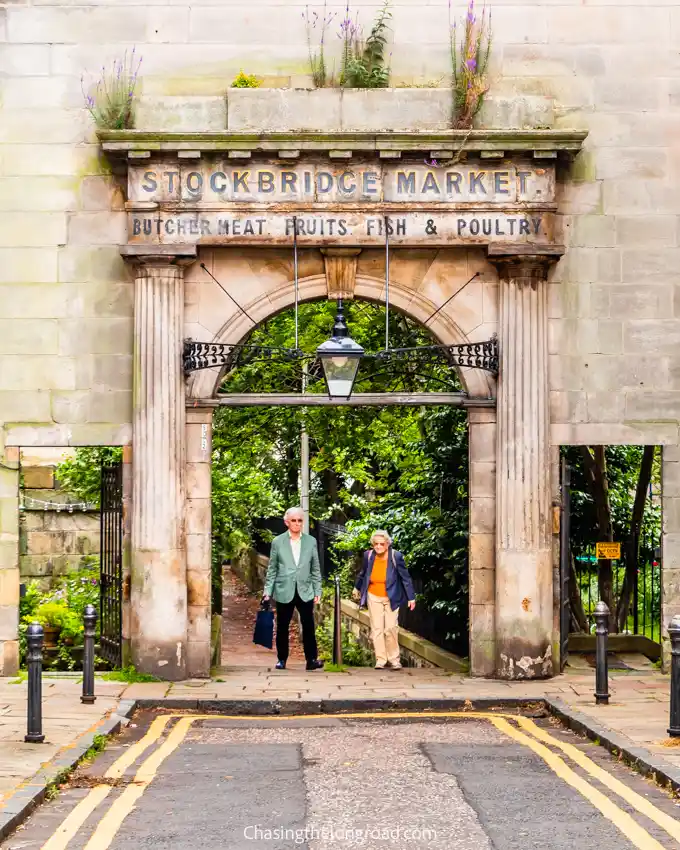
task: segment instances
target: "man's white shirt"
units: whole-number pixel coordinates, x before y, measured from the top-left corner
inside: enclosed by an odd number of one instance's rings
[[[296,539],[289,533],[290,543],[295,564],[298,566],[300,561],[301,545],[301,535]]]

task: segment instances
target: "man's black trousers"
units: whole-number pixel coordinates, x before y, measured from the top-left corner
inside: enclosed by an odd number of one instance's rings
[[[277,655],[280,661],[286,662],[289,654],[289,629],[294,610],[296,607],[300,615],[302,630],[304,652],[307,663],[316,660],[318,651],[315,633],[315,627],[313,611],[314,605],[313,599],[309,601],[303,601],[296,590],[294,598],[288,603],[276,602],[276,615],[277,619],[276,640]]]

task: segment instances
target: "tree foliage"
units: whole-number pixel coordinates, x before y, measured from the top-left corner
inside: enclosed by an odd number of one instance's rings
[[[599,559],[597,566],[597,596],[607,604],[611,612],[610,631],[619,631],[625,627],[639,563],[645,560],[652,560],[661,535],[661,453],[652,446],[581,446],[564,448],[563,453],[571,469],[571,546],[573,556],[579,558],[591,552],[597,542],[617,541],[622,543],[623,573],[618,581],[611,560]],[[577,625],[584,631],[587,627],[587,621],[578,593],[571,592],[572,607]],[[572,585],[576,580],[576,574],[572,569]],[[650,498],[650,491],[656,494],[656,498]]]
[[[122,458],[122,447],[82,447],[77,449],[74,456],[67,458],[58,465],[56,471],[56,477],[63,489],[77,498],[90,503],[98,507],[100,502],[101,478],[101,471],[102,465],[118,463]]]
[[[467,647],[467,492],[468,469],[466,413],[454,407],[325,407],[311,408],[273,408],[221,408],[215,418],[213,467],[215,544],[224,558],[235,556],[238,547],[250,545],[253,519],[280,513],[286,506],[299,503],[300,430],[304,420],[311,444],[311,516],[345,524],[348,530],[337,542],[338,561],[351,560],[350,574],[357,568],[354,559],[366,546],[374,528],[387,528],[404,554],[419,587],[420,608],[437,612],[445,626],[440,639],[463,653]],[[223,380],[223,392],[300,392],[304,379],[308,393],[326,393],[319,365],[312,363],[305,380],[301,361],[252,360],[236,364]],[[454,370],[443,362],[423,367],[414,364],[363,359],[354,392],[437,391],[459,389]],[[351,301],[345,312],[351,336],[369,352],[383,350],[385,343],[385,311],[381,306]],[[330,336],[336,310],[334,303],[302,304],[299,311],[299,348],[311,353]],[[295,344],[295,319],[293,311],[285,311],[254,330],[248,343],[288,348]],[[433,344],[432,336],[407,317],[393,312],[390,317],[390,346],[407,347]]]

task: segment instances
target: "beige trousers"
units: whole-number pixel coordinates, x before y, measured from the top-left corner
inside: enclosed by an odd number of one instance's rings
[[[372,641],[376,658],[376,666],[384,666],[389,661],[392,666],[400,666],[400,657],[398,641],[398,610],[392,611],[388,598],[378,596],[368,593],[367,604],[370,621]]]

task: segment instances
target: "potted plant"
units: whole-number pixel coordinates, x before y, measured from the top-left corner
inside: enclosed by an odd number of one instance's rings
[[[44,649],[53,649],[57,647],[61,633],[65,631],[65,636],[76,634],[80,625],[76,614],[68,608],[64,601],[54,600],[42,603],[36,610],[32,620],[43,625],[44,635]]]

